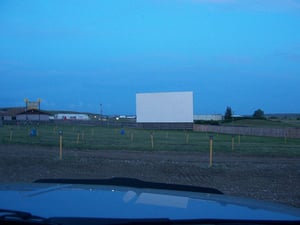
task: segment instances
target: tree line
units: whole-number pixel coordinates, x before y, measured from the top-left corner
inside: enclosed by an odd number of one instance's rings
[[[257,111],[256,109],[252,115],[252,118],[257,119],[265,119],[265,115],[263,110],[261,109],[257,109]],[[229,106],[227,106],[224,116],[224,119],[227,120],[232,120],[233,118],[233,112],[231,107]]]

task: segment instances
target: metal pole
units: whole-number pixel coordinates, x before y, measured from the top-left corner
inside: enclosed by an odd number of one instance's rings
[[[100,119],[102,122],[102,104],[100,102]]]
[[[38,105],[39,117],[39,122],[40,120],[40,100],[38,100]]]

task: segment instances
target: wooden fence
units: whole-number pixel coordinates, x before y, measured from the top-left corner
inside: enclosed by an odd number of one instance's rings
[[[298,128],[270,128],[248,127],[226,126],[201,125],[199,124],[194,124],[194,131],[203,132],[221,133],[228,134],[240,135],[261,136],[277,137],[296,138],[300,138],[300,129]]]

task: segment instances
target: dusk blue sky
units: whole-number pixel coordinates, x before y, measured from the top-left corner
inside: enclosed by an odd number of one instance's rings
[[[1,84],[0,107],[24,106],[24,98],[31,100],[42,99],[41,108],[45,110],[69,110],[99,113],[101,103],[103,114],[135,114],[135,93],[151,92],[194,91],[194,114],[224,114],[226,107],[231,106],[234,114],[251,114],[260,107],[266,113],[300,113],[300,0],[134,0],[109,0],[105,1],[77,0],[26,1],[0,0],[0,66]]]

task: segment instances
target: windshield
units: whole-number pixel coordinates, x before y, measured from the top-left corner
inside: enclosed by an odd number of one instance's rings
[[[41,179],[90,179],[95,180],[119,177],[137,179],[150,182],[196,186],[215,189],[225,195],[279,203],[296,208],[300,208],[300,91],[300,2],[296,0],[257,1],[219,0],[184,0],[56,1],[27,1],[1,0],[0,5],[0,72],[1,76],[0,113],[0,185],[26,183]],[[10,206],[10,210],[27,210]]]

